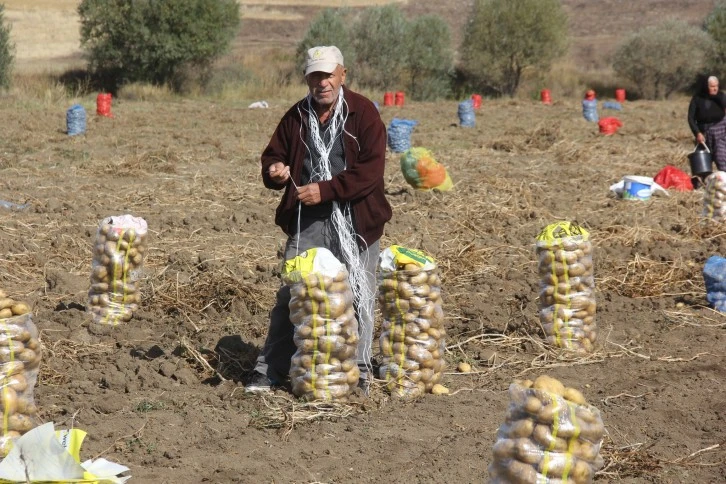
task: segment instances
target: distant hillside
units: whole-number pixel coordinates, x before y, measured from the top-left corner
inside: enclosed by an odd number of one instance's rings
[[[292,49],[303,36],[311,19],[325,7],[346,6],[351,8],[384,3],[398,3],[411,16],[434,14],[443,17],[452,28],[454,46],[459,45],[473,0],[413,0],[392,2],[384,0],[241,0],[242,30],[234,46],[233,58],[239,58],[242,53],[262,52],[272,48]],[[630,33],[670,16],[681,18],[695,25],[699,25],[715,5],[716,0],[563,0],[564,7],[569,14],[572,39],[570,55],[583,68],[600,68],[609,65],[609,57],[619,42]],[[12,27],[11,35],[17,46],[18,68],[50,69],[64,67],[70,62],[80,62],[80,51],[78,45],[78,21],[76,10],[79,0],[5,0],[6,16]]]

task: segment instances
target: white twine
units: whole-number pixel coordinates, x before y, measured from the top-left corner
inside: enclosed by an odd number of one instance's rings
[[[333,201],[331,219],[334,230],[338,236],[341,252],[349,272],[349,281],[353,294],[354,303],[359,315],[359,336],[363,341],[362,349],[363,354],[358,356],[362,358],[368,370],[372,371],[371,359],[372,355],[372,343],[374,327],[374,319],[373,315],[375,294],[373,288],[367,282],[369,273],[366,269],[368,260],[361,260],[356,238],[360,238],[365,246],[365,242],[356,233],[354,228],[349,204]],[[319,120],[312,106],[312,97],[309,93],[306,98],[311,136],[312,141],[320,157],[317,166],[313,159],[310,180],[311,182],[332,180],[330,155],[336,140],[344,132],[350,135],[344,128],[348,113],[348,107],[343,95],[343,89],[340,88],[336,105],[329,122],[330,140],[326,143],[321,135]],[[303,138],[303,142],[310,153],[310,149]],[[300,230],[298,218],[298,231]]]

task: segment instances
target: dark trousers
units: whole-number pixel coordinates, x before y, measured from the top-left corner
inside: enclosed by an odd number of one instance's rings
[[[726,171],[726,117],[719,122],[711,125],[705,133],[706,143],[711,152],[712,159],[715,163],[718,170],[721,171]]]

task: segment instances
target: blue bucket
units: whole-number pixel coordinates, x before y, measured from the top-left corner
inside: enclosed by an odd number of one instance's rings
[[[624,182],[624,187],[622,197],[629,200],[647,200],[651,198],[653,180],[651,178],[639,176],[626,176],[623,178]]]

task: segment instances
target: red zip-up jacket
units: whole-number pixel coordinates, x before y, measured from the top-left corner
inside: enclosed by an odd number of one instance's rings
[[[385,223],[392,217],[392,211],[384,192],[384,178],[386,143],[386,128],[374,104],[363,96],[343,87],[344,95],[349,111],[344,127],[343,140],[346,169],[328,181],[318,182],[322,201],[349,202],[353,216],[353,223],[357,234],[369,245],[382,237]],[[278,190],[285,190],[281,201],[276,210],[275,222],[286,234],[290,235],[290,223],[297,210],[297,201],[293,185],[289,182],[283,185],[275,183],[269,176],[269,167],[276,162],[282,162],[290,167],[290,175],[299,187],[306,148],[308,124],[307,102],[303,99],[290,108],[282,118],[261,157],[262,176],[265,187]]]

